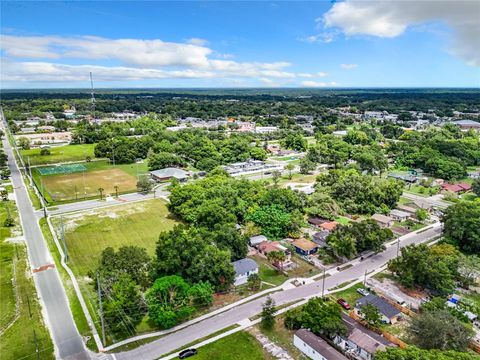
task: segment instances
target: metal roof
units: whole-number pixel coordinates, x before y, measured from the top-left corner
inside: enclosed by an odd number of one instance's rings
[[[310,331],[306,329],[300,329],[295,332],[295,336],[296,336],[313,349],[320,354],[325,358],[329,360],[347,360],[347,357],[346,357],[331,346],[324,340]]]
[[[179,179],[185,179],[189,176],[188,172],[182,169],[176,168],[166,168],[162,169],[156,170],[150,172],[150,174],[156,177],[161,178],[169,178],[173,177]]]
[[[379,312],[385,316],[390,319],[402,312],[394,306],[389,303],[385,300],[373,294],[370,294],[360,299],[356,303],[356,308],[360,308],[367,304],[371,304],[377,308]]]

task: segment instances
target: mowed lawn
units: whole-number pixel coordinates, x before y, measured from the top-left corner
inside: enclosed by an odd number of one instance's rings
[[[63,216],[66,241],[70,265],[78,275],[86,275],[97,267],[101,252],[107,247],[117,248],[127,245],[134,245],[146,248],[150,255],[154,255],[155,245],[160,233],[172,229],[177,222],[170,214],[166,206],[166,202],[160,198],[151,200],[116,206]],[[60,217],[54,217],[53,222],[58,235],[61,233],[61,221]]]
[[[38,148],[26,150],[21,150],[21,154],[26,164],[30,157],[30,165],[34,165],[53,164],[62,162],[81,161],[85,161],[88,155],[92,160],[94,157],[94,150],[95,144],[81,144],[77,145],[68,145],[53,147],[49,147],[50,155],[40,155],[41,148]]]
[[[137,177],[146,174],[148,169],[146,163],[113,165],[106,161],[98,161],[80,164],[86,167],[86,171],[67,174],[48,175],[42,176],[35,168],[33,172],[33,176],[38,188],[43,191],[45,196],[49,202],[57,202],[81,199],[91,197],[99,196],[99,187],[104,189],[103,195],[115,195],[115,186],[118,186],[118,192],[123,193],[136,191]]]
[[[255,360],[274,359],[264,352],[260,344],[251,334],[243,331],[238,332],[206,345],[197,349],[199,353],[191,359],[200,360]]]

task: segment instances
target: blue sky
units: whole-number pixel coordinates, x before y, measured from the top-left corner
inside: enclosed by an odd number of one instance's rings
[[[346,0],[342,2],[155,2],[98,1],[94,2],[1,2],[2,88],[89,87],[88,74],[92,70],[97,87],[422,87],[480,87],[480,24],[480,1],[410,1],[407,7],[403,1],[375,1]]]

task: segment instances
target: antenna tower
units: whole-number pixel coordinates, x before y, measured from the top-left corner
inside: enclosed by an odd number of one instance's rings
[[[91,88],[91,114],[93,121],[95,118],[95,102],[94,90],[93,81],[92,72],[90,72]]]

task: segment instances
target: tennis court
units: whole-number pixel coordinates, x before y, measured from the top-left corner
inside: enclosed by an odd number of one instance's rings
[[[83,165],[81,164],[62,164],[64,165],[60,165],[45,167],[41,167],[37,168],[38,172],[43,176],[53,175],[64,174],[68,174],[85,171],[88,169]]]

